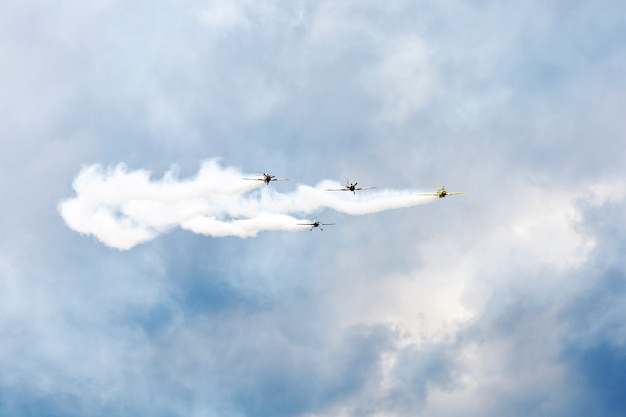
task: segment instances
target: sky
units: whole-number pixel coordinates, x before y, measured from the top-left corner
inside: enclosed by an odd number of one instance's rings
[[[0,161],[4,169],[0,187],[0,415],[35,416],[403,417],[408,416],[625,416],[626,412],[626,129],[626,3],[616,0],[507,2],[482,0],[298,1],[32,1],[0,1]],[[468,193],[440,199],[416,195],[434,191],[438,184]],[[374,189],[353,193],[329,192],[348,180]],[[265,172],[292,180],[270,183],[242,180]],[[315,218],[334,225],[311,231],[304,225]]]

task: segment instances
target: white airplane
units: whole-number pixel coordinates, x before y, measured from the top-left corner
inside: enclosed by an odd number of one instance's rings
[[[441,198],[443,198],[449,195],[462,194],[467,194],[467,192],[450,192],[446,190],[444,186],[439,187],[439,185],[435,193],[421,193],[417,195],[424,196],[433,196]]]
[[[272,181],[281,181],[292,180],[289,178],[277,178],[274,176],[264,173],[260,176],[259,174],[260,178],[242,178],[245,180],[252,180],[263,181],[267,186]]]
[[[326,191],[350,191],[354,193],[352,194],[357,194],[354,192],[358,190],[358,191],[371,189],[375,189],[377,187],[356,187],[358,183],[350,183],[348,179],[346,182],[346,186],[339,189],[326,189]]]
[[[297,225],[309,226],[311,232],[313,229],[314,228],[319,228],[322,232],[323,230],[324,229],[320,226],[334,225],[335,224],[322,223],[315,217],[314,221],[311,223],[301,223]]]

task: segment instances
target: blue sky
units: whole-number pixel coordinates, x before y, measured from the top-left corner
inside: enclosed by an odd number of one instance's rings
[[[626,414],[626,261],[626,128],[622,120],[626,101],[626,7],[622,1],[529,1],[517,4],[493,1],[291,1],[70,2],[0,2],[0,136],[3,202],[0,229],[0,414],[16,416],[417,416],[620,416]],[[246,191],[240,200],[226,200],[231,210],[279,201],[291,204],[304,189],[347,179],[379,188],[359,194],[337,193],[338,202],[284,211],[279,214],[336,223],[322,231],[262,230],[250,237],[207,237],[205,226],[183,221],[192,209],[206,214],[212,198],[177,199],[166,186],[157,195],[175,206],[155,206],[150,237],[121,248],[92,232],[113,233],[110,224],[91,219],[82,234],[63,213],[63,203],[78,197],[74,182],[87,168],[100,165],[103,179],[121,163],[126,167],[111,199],[123,192],[141,218],[148,218],[144,185],[133,183],[125,175],[144,171],[148,184],[191,184],[208,160],[234,175],[266,172],[293,179]],[[469,194],[359,216],[339,209],[346,204],[369,206],[388,193],[404,195],[433,190],[438,183]],[[254,217],[250,212],[224,210],[220,215]],[[83,195],[98,195],[92,182]]]

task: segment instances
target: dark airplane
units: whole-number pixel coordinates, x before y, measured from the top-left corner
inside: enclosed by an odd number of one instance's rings
[[[356,187],[358,183],[350,183],[348,179],[346,182],[346,186],[338,189],[326,189],[326,191],[350,191],[354,193],[352,194],[356,194],[355,191],[358,191],[372,189],[377,188],[375,187]]]
[[[314,221],[311,223],[301,223],[297,225],[309,226],[311,232],[313,229],[314,228],[319,228],[322,232],[323,230],[324,229],[320,226],[334,225],[335,224],[322,223],[315,217]]]
[[[264,173],[263,174],[258,176],[261,178],[242,178],[245,180],[252,180],[263,181],[267,186],[272,181],[281,181],[292,180],[289,178],[277,178],[274,176]]]

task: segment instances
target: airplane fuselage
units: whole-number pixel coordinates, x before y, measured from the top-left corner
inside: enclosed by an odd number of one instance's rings
[[[439,189],[438,187],[434,193],[425,193],[419,194],[417,195],[426,196],[431,196],[441,198],[443,198],[449,195],[462,194],[466,194],[466,192],[449,192],[444,188],[446,187],[440,187]]]

